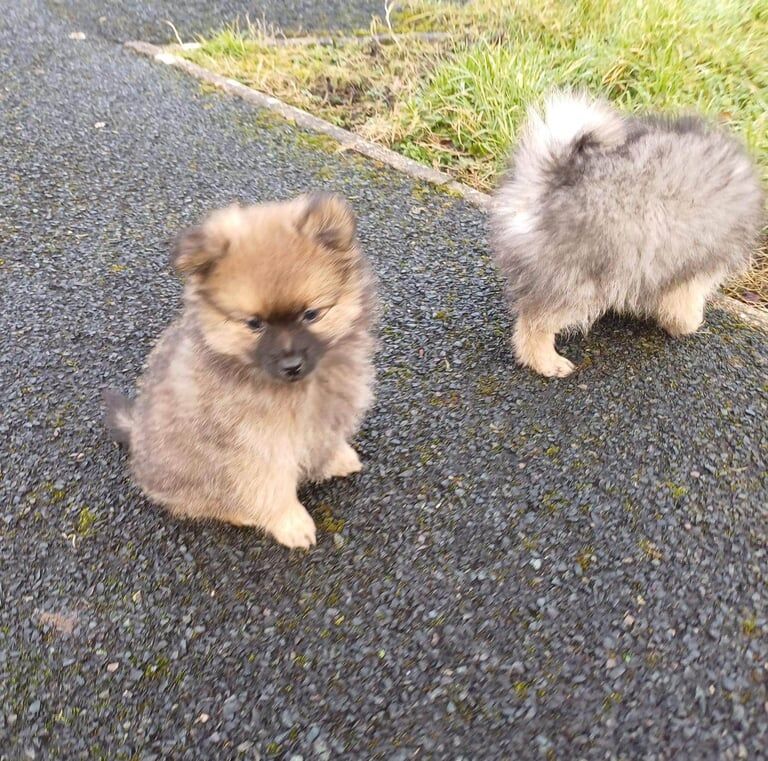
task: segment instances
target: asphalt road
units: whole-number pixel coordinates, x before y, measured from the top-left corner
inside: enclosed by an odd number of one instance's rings
[[[65,25],[118,42],[134,39],[156,42],[174,41],[177,32],[185,43],[213,29],[219,29],[225,24],[238,24],[242,27],[249,23],[262,24],[264,28],[294,33],[310,30],[347,30],[367,28],[373,15],[383,18],[385,14],[385,0],[245,0],[182,0],[152,0],[146,3],[139,0],[111,0],[107,3],[90,0],[38,0],[38,4],[46,6]],[[14,0],[5,0],[10,5]]]
[[[356,157],[325,152],[323,142],[260,116],[238,101],[205,91],[184,75],[127,53],[106,34],[74,40],[90,4],[5,1],[0,26],[0,437],[0,759],[413,759],[758,759],[768,746],[768,479],[768,342],[766,334],[722,312],[710,311],[705,329],[692,339],[674,343],[651,325],[607,319],[586,339],[571,339],[564,348],[584,369],[566,381],[547,381],[514,367],[506,342],[511,328],[489,260],[483,215],[465,204]],[[167,264],[168,240],[207,210],[231,200],[285,197],[318,186],[346,194],[360,213],[361,238],[381,279],[384,308],[377,403],[358,440],[366,471],[353,479],[307,490],[303,497],[320,524],[318,548],[307,554],[291,553],[251,531],[172,520],[142,499],[127,481],[124,457],[102,430],[97,394],[105,384],[129,389],[152,342],[179,307],[180,289]],[[122,0],[122,38],[134,37],[163,12]]]

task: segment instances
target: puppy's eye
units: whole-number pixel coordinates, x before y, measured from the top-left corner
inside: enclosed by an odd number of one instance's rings
[[[262,330],[263,326],[263,321],[258,317],[253,317],[247,321],[247,324],[250,329],[256,332]]]
[[[317,321],[322,315],[322,310],[316,309],[308,309],[303,313],[302,317],[302,321],[306,323],[312,323]]]

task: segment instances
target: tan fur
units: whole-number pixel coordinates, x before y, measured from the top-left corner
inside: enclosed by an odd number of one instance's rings
[[[535,319],[522,310],[518,316],[513,339],[516,358],[519,363],[546,377],[566,377],[574,371],[576,365],[555,351],[555,338],[557,333],[583,321],[583,315],[575,311],[571,313],[557,313],[543,316],[537,314]],[[654,315],[663,329],[676,338],[695,333],[703,322],[706,300],[715,290],[722,277],[719,273],[715,275],[695,278],[671,289],[660,298]]]
[[[676,337],[688,335],[695,332],[700,327],[704,320],[704,311],[706,300],[716,289],[721,276],[716,276],[695,278],[669,291],[662,296],[659,302],[657,318],[660,325],[671,335]]]
[[[187,278],[184,314],[166,331],[151,354],[130,416],[129,435],[132,466],[137,481],[149,497],[179,516],[206,517],[263,529],[287,547],[308,547],[316,542],[314,522],[296,496],[300,482],[349,475],[363,467],[349,442],[372,400],[374,342],[369,332],[375,309],[372,275],[356,244],[354,219],[346,202],[336,196],[312,195],[289,202],[223,209],[181,237],[173,263]],[[321,318],[302,328],[322,343],[322,353],[313,371],[294,384],[271,376],[256,359],[265,335],[247,324],[256,315],[291,327],[307,309],[320,310]],[[282,351],[282,332],[271,349]],[[113,420],[126,421],[123,412]]]
[[[555,337],[561,328],[571,323],[567,318],[555,315],[549,316],[543,321],[532,321],[526,315],[521,313],[518,317],[513,338],[513,343],[516,357],[519,363],[547,377],[564,377],[568,375],[576,368],[571,361],[557,353],[555,346]]]

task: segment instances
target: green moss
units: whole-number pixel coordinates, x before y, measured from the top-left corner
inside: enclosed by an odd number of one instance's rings
[[[318,516],[317,524],[322,530],[328,533],[340,533],[343,529],[345,525],[345,520],[341,518],[335,518],[332,509],[327,503],[321,503],[317,509]]]
[[[403,366],[392,366],[384,370],[383,375],[385,377],[393,377],[401,388],[405,388],[413,378],[413,372],[409,367]]]
[[[492,396],[498,393],[502,386],[501,382],[499,379],[489,375],[484,375],[479,377],[476,386],[477,393],[483,396]]]
[[[591,546],[587,546],[576,557],[577,562],[581,568],[582,572],[586,574],[590,567],[594,559],[594,548]]]
[[[312,133],[301,131],[297,131],[295,135],[297,143],[303,147],[328,154],[338,153],[340,146],[336,140],[329,136],[321,133]]]
[[[56,413],[50,420],[51,427],[55,429],[64,427],[67,415],[72,411],[74,405],[70,402],[67,402],[61,406]]]
[[[745,636],[752,638],[760,636],[760,630],[757,624],[757,619],[753,616],[742,621],[742,631]]]
[[[665,484],[670,491],[673,501],[677,503],[688,493],[687,487],[681,486],[670,481]]]
[[[290,122],[277,112],[265,109],[258,110],[252,120],[252,126],[261,129],[273,129],[277,127],[284,127]]]
[[[545,451],[546,456],[552,459],[558,455],[560,451],[560,447],[555,445],[551,445],[553,446],[548,447]]]
[[[459,406],[461,400],[458,392],[453,391],[442,394],[434,394],[429,399],[429,403],[431,406],[453,408]]]
[[[49,495],[50,504],[58,504],[66,499],[66,491],[60,488],[56,488],[53,483],[47,482],[43,484],[43,488]]]
[[[647,557],[652,560],[662,560],[663,555],[656,545],[648,539],[640,539],[639,544],[640,548]]]
[[[159,655],[154,662],[147,665],[144,670],[144,676],[149,679],[153,678],[157,678],[159,679],[168,676],[170,669],[170,661],[165,655]]]
[[[329,166],[324,166],[317,170],[315,173],[318,178],[319,179],[325,182],[328,182],[332,180],[337,176],[335,170]]]
[[[417,200],[422,202],[430,198],[434,190],[433,186],[427,184],[422,182],[414,182],[411,188],[411,195]]]
[[[465,196],[457,189],[448,185],[447,183],[441,183],[433,186],[434,190],[447,196],[453,199],[461,199]]]
[[[559,493],[554,491],[548,492],[542,497],[541,506],[550,513],[554,513],[563,506],[565,505],[565,501]]]
[[[522,699],[526,698],[529,692],[530,686],[530,682],[519,680],[514,683],[513,688],[518,698]]]
[[[97,514],[91,510],[87,506],[83,506],[80,510],[77,517],[75,527],[76,533],[82,537],[87,536],[90,532],[97,520]]]

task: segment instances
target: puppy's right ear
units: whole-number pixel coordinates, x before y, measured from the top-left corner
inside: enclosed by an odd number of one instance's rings
[[[208,251],[206,231],[203,226],[195,226],[183,231],[176,239],[171,255],[171,262],[173,266],[180,274],[187,276],[198,273],[202,274],[209,265],[211,258]]]
[[[181,233],[178,237],[172,251],[171,262],[174,267],[182,276],[189,277],[195,275],[204,276],[218,260],[225,255],[229,246],[229,240],[219,225],[215,224],[215,216],[201,225],[194,226]]]

